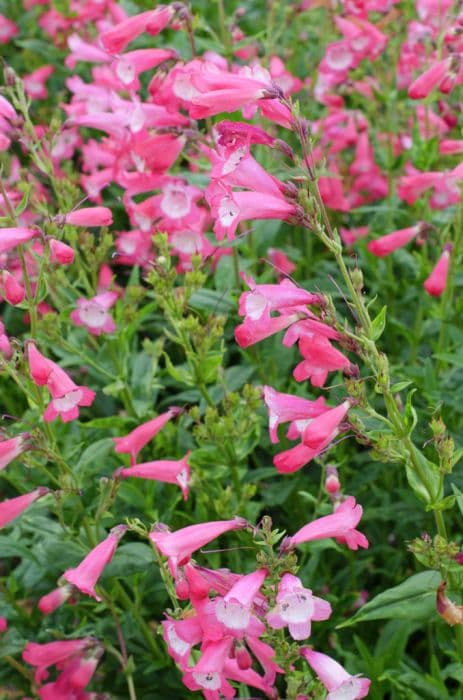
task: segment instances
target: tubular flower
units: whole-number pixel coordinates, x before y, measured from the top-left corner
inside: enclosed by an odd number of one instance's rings
[[[23,433],[15,437],[5,440],[0,441],[0,471],[3,469],[18,456],[29,448],[29,433]]]
[[[0,528],[2,528],[17,517],[35,501],[50,492],[49,489],[45,487],[39,487],[33,491],[4,501],[0,503]]]
[[[295,395],[281,393],[269,386],[264,386],[264,398],[269,414],[269,432],[272,443],[278,443],[277,431],[279,424],[291,421],[300,422],[309,420],[315,418],[328,410],[325,403],[325,399],[321,397],[314,401],[309,400]]]
[[[450,262],[451,248],[446,248],[439,259],[428,278],[427,278],[423,284],[424,288],[429,295],[434,296],[441,296],[445,289],[447,284]]]
[[[15,228],[0,228],[0,253],[4,253],[9,251],[16,247],[29,241],[33,238],[39,235],[39,231],[35,229],[17,227]]]
[[[78,588],[81,592],[91,596],[98,601],[102,600],[96,593],[94,588],[105,567],[112,560],[118,544],[127,529],[126,525],[119,525],[112,529],[107,538],[97,545],[84,559],[77,568],[65,570],[63,577],[67,582]]]
[[[193,552],[202,547],[226,532],[238,529],[242,529],[247,526],[247,521],[242,518],[237,517],[230,520],[206,522],[186,527],[171,533],[165,531],[155,530],[150,533],[150,538],[162,555],[168,557],[176,565],[181,565],[188,562]]]
[[[94,227],[105,226],[109,226],[113,220],[111,210],[105,207],[92,207],[88,208],[84,208],[69,212],[69,213],[64,216],[64,223],[76,226],[89,226]]]
[[[327,690],[328,694],[325,700],[359,700],[367,696],[371,682],[369,679],[356,676],[352,676],[339,664],[328,656],[308,648],[302,648],[300,653],[313,669]]]
[[[37,644],[29,641],[23,651],[23,658],[26,663],[36,667],[35,678],[36,683],[41,684],[48,676],[48,668],[54,664],[61,672],[56,681],[44,685],[38,689],[38,693],[42,700],[64,700],[64,698],[79,698],[84,697],[83,691],[90,681],[103,651],[101,644],[92,636],[79,639],[57,641],[44,644]]]
[[[190,452],[188,452],[181,460],[162,460],[132,465],[130,468],[121,468],[115,471],[113,476],[120,479],[125,479],[134,477],[159,481],[178,485],[181,489],[185,501],[188,497],[188,491],[190,472],[188,461]]]
[[[145,31],[154,36],[168,25],[172,18],[175,11],[173,6],[160,5],[156,9],[141,13],[123,20],[110,29],[102,33],[100,37],[103,46],[109,53],[114,54],[121,53],[128,44]]]
[[[180,413],[182,409],[178,407],[174,406],[168,409],[168,411],[145,423],[137,427],[126,436],[113,438],[115,445],[115,450],[117,453],[130,454],[131,465],[135,464],[139,453],[143,448],[166,424],[169,420]]]
[[[370,242],[367,247],[369,251],[378,257],[384,257],[390,254],[399,248],[404,246],[412,240],[422,232],[424,224],[417,224],[415,226],[395,231]]]
[[[337,508],[335,512],[331,514],[320,518],[306,525],[302,528],[294,535],[282,541],[282,551],[287,551],[303,543],[316,540],[328,538],[335,538],[339,541],[344,542],[351,549],[356,550],[360,547],[364,548],[368,548],[368,541],[364,535],[355,529],[362,516],[363,510],[361,506],[357,504],[354,497],[348,496]]]
[[[69,583],[56,588],[49,593],[41,597],[37,605],[42,614],[46,615],[50,614],[68,600],[72,594],[73,588]]]

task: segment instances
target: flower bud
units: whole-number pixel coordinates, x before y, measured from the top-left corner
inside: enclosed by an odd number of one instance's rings
[[[443,580],[437,589],[436,600],[436,608],[439,615],[451,626],[458,624],[463,624],[463,606],[457,605],[454,603],[446,596],[445,591],[447,583]]]

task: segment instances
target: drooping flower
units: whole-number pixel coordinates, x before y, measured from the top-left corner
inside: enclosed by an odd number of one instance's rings
[[[45,615],[50,614],[68,600],[72,594],[73,588],[69,583],[56,588],[49,593],[41,597],[37,605],[38,609]]]
[[[49,489],[45,487],[40,487],[30,492],[4,501],[0,503],[0,529],[16,518],[34,502],[39,498],[49,493]]]
[[[164,413],[137,427],[126,436],[113,438],[116,453],[129,454],[132,466],[136,463],[138,455],[143,448],[166,424],[171,418],[182,412],[180,407],[172,406]]]
[[[429,295],[434,296],[441,296],[446,288],[449,270],[451,248],[446,247],[432,271],[423,284],[424,288]]]
[[[50,249],[50,262],[63,265],[68,265],[73,263],[75,255],[73,248],[62,241],[52,238],[48,241]]]
[[[369,679],[351,675],[338,663],[326,655],[309,648],[302,648],[300,653],[313,669],[325,687],[329,691],[326,700],[359,700],[367,696],[371,682]]]
[[[103,648],[98,640],[92,637],[86,637],[79,639],[57,641],[44,644],[28,642],[25,647],[22,655],[25,662],[36,667],[35,682],[41,684],[48,676],[48,668],[54,664],[61,672],[55,681],[44,685],[37,690],[41,700],[63,700],[67,698],[82,698],[86,696],[83,692],[91,679],[103,652]]]
[[[89,553],[76,568],[66,570],[62,578],[77,588],[83,593],[91,596],[98,601],[101,601],[94,588],[105,567],[112,560],[118,544],[127,529],[126,525],[120,525],[113,528],[108,536]]]
[[[30,439],[30,433],[23,433],[12,438],[0,441],[0,470],[4,469],[7,465],[23,452],[30,448],[29,437]]]

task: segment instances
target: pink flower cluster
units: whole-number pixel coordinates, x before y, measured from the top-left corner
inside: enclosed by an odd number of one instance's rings
[[[189,601],[191,608],[179,617],[168,616],[162,624],[164,637],[170,654],[183,672],[183,681],[188,689],[202,691],[207,700],[218,700],[222,697],[233,698],[236,692],[230,681],[246,684],[261,691],[269,698],[276,698],[275,682],[278,674],[285,673],[275,660],[276,650],[260,638],[273,630],[287,629],[293,640],[300,641],[310,638],[312,621],[327,620],[332,612],[328,602],[314,595],[297,576],[289,572],[283,574],[275,590],[269,582],[270,572],[264,567],[245,575],[237,574],[224,569],[212,570],[198,565],[192,558],[193,553],[224,533],[247,527],[246,521],[236,518],[229,521],[219,521],[192,525],[172,533],[162,525],[156,526],[149,537],[160,553],[167,558],[178,598]],[[365,536],[354,528],[361,518],[362,510],[351,496],[339,506],[335,513],[313,521],[282,542],[281,550],[283,554],[306,542],[333,536],[353,549],[369,546]],[[365,697],[371,681],[351,676],[333,660],[308,648],[301,648],[301,655],[307,660],[334,698],[350,690],[352,700]],[[200,656],[193,661],[193,649],[199,646]],[[269,605],[268,595],[273,595],[274,605]]]

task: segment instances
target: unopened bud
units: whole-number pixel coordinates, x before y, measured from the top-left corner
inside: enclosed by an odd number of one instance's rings
[[[18,78],[17,74],[16,73],[12,67],[8,65],[7,64],[4,68],[3,74],[5,85],[9,87],[14,87]]]

